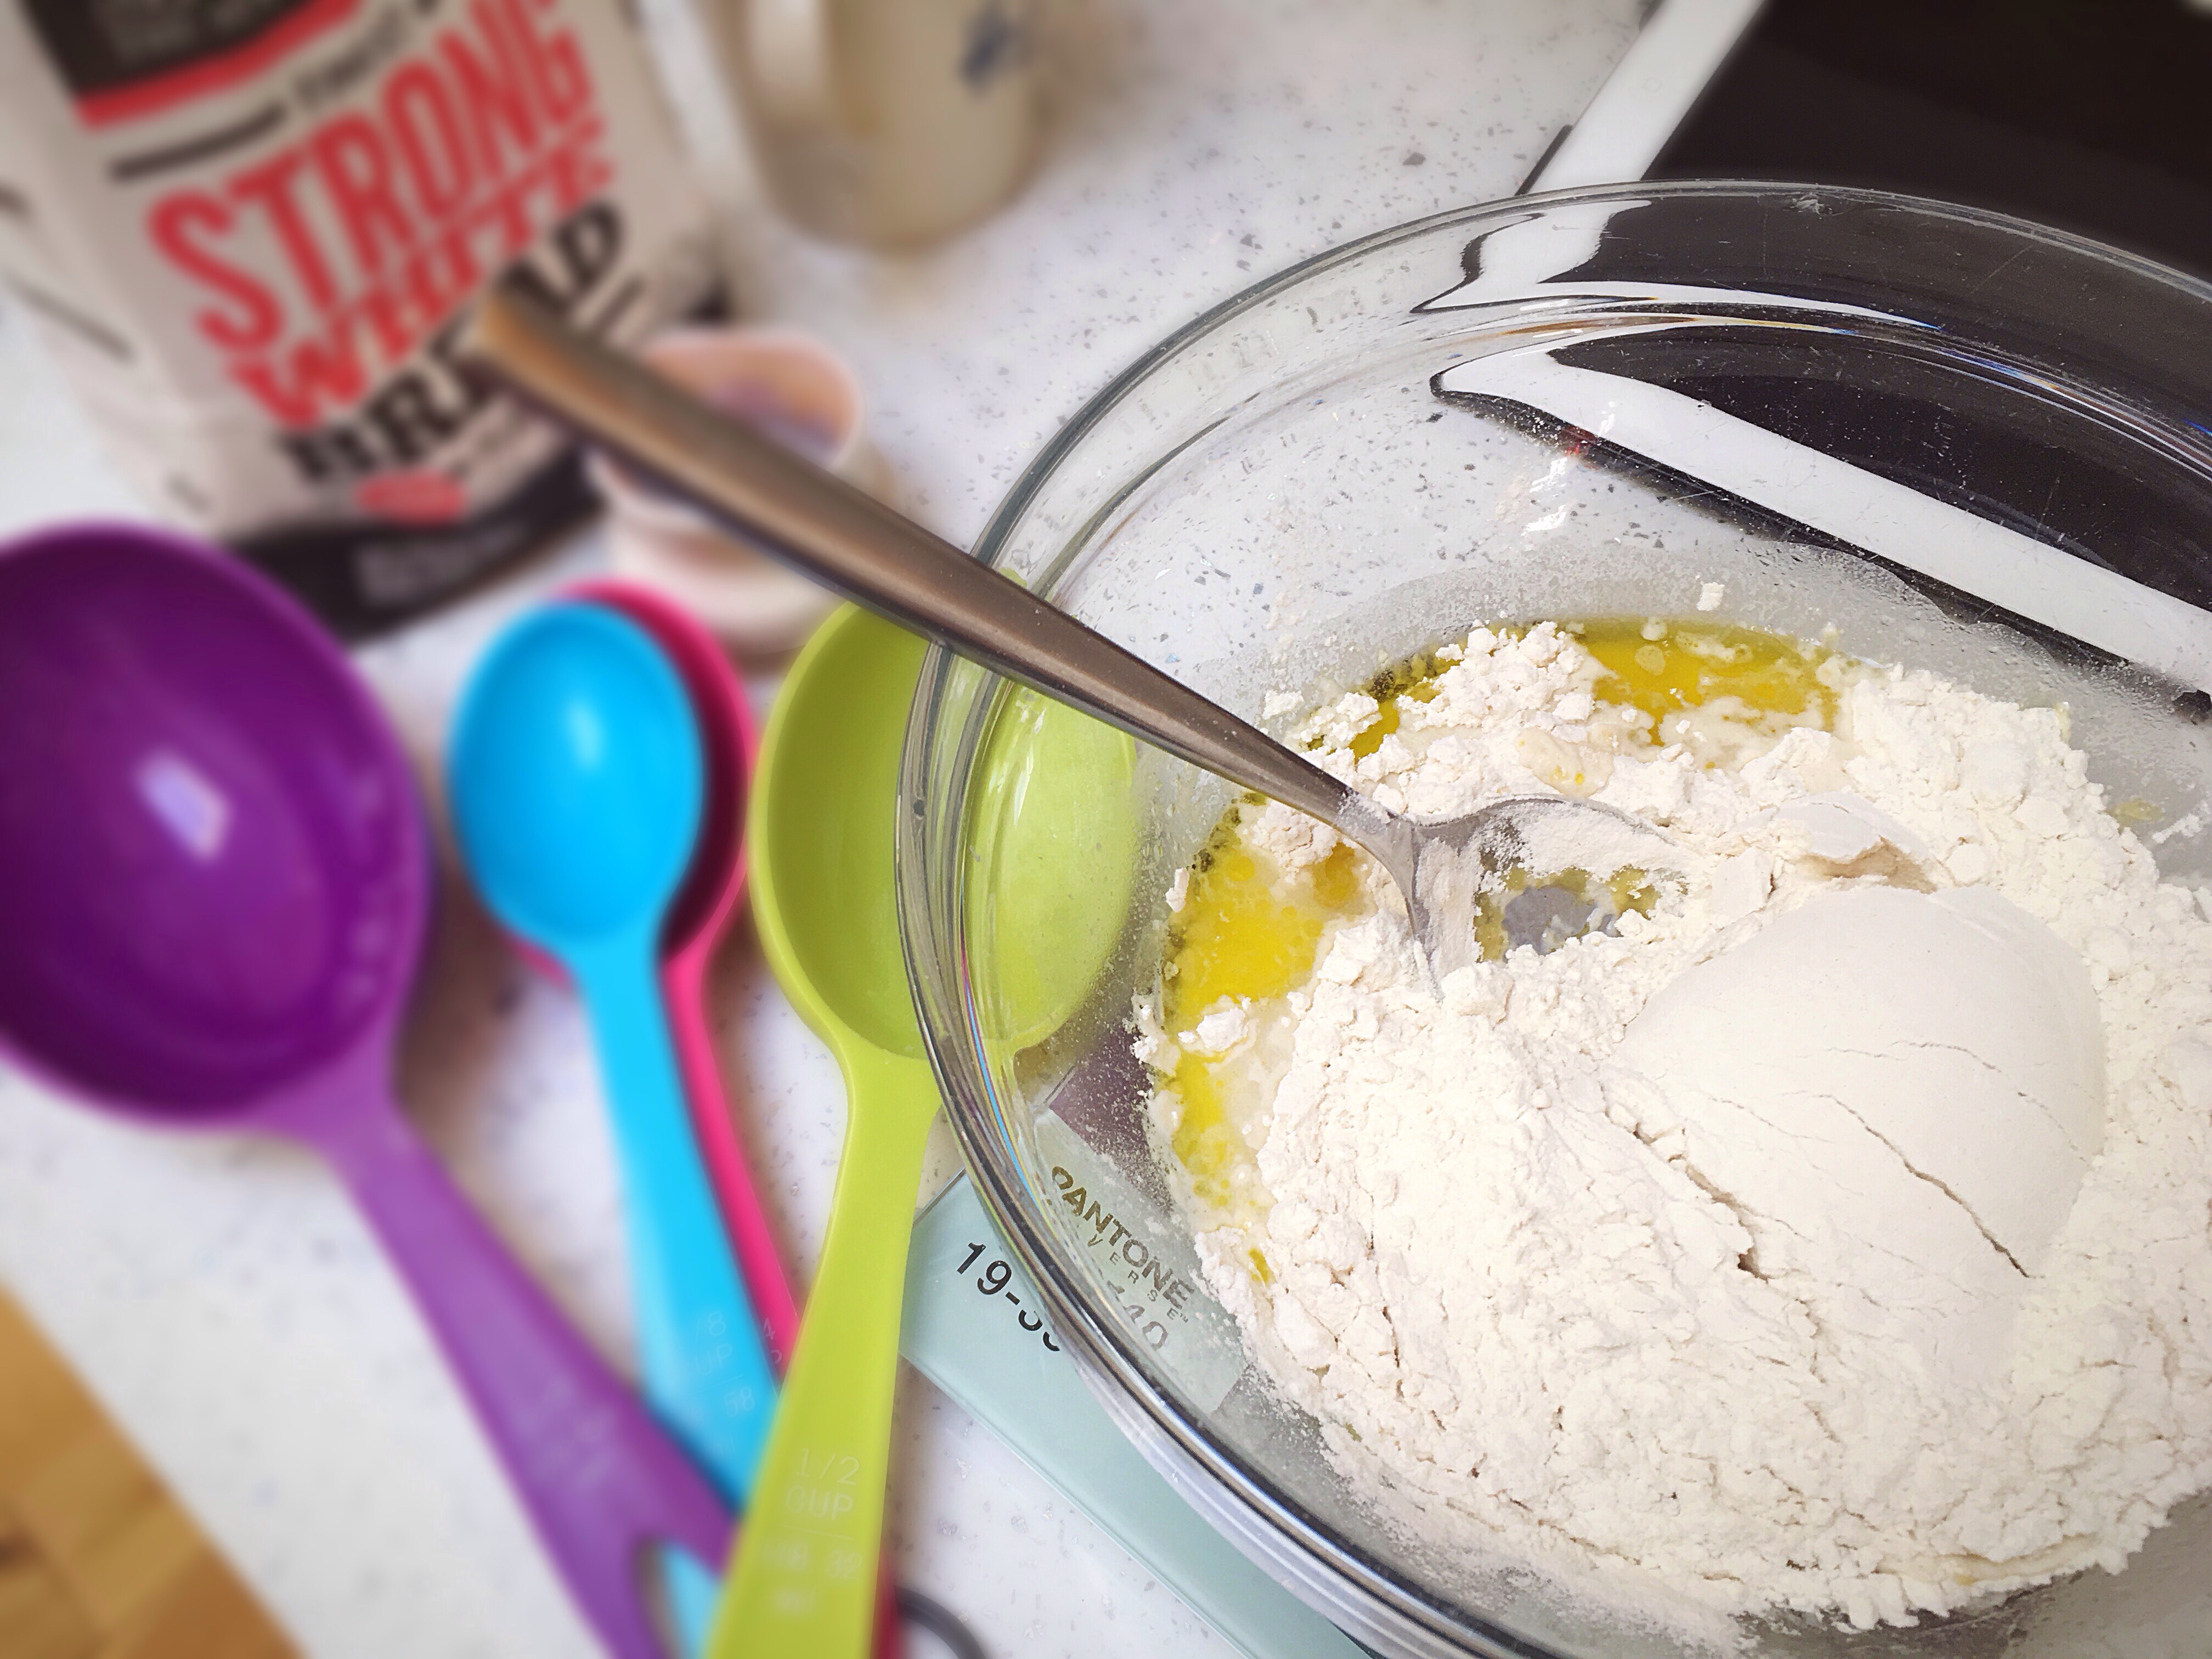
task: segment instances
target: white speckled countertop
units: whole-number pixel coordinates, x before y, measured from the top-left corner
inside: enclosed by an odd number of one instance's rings
[[[1040,443],[1124,363],[1194,314],[1257,278],[1332,245],[1431,212],[1510,192],[1627,46],[1638,0],[1059,0],[1048,67],[1058,111],[1036,177],[1017,204],[981,228],[929,254],[892,260],[808,243],[765,216],[711,111],[702,113],[682,0],[648,0],[728,217],[744,309],[808,326],[849,356],[871,392],[874,434],[907,509],[964,544]],[[0,1073],[0,1273],[309,1652],[335,1659],[580,1659],[595,1650],[550,1575],[410,1308],[337,1187],[308,1156],[270,1142],[160,1137],[98,1120]],[[499,1231],[609,1353],[626,1353],[629,1321],[614,1176],[582,1024],[568,995],[524,972],[447,872],[439,924],[401,1060],[402,1097]],[[899,1576],[959,1613],[996,1659],[1208,1654],[1225,1649],[1187,1609],[961,1412],[909,1371],[902,1382],[891,1515]],[[779,995],[746,933],[726,953],[714,991],[734,1096],[794,1259],[817,1249],[843,1119],[836,1072]],[[11,309],[0,307],[0,532],[86,512],[136,513]],[[590,532],[470,603],[361,653],[428,780],[453,694],[481,642],[520,604],[602,557]],[[775,680],[751,681],[763,710]]]

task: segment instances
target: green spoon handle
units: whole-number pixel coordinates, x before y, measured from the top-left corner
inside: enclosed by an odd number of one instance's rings
[[[860,1659],[868,1648],[889,1457],[906,1258],[929,1123],[939,1103],[933,1082],[923,1064],[871,1049],[843,1055],[850,1115],[822,1255],[735,1554],[728,1587],[708,1646],[708,1659]]]

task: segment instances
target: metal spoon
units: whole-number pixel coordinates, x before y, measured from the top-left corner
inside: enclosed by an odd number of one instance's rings
[[[1547,796],[1509,797],[1460,817],[1431,820],[1390,813],[1261,732],[902,515],[737,423],[656,374],[583,336],[524,292],[504,287],[484,296],[460,343],[464,356],[532,403],[669,488],[757,537],[828,586],[989,668],[1329,825],[1378,860],[1404,897],[1413,931],[1437,978],[1476,958],[1475,902],[1517,868],[1537,880],[1573,868],[1602,878],[1623,869],[1670,869],[1679,862],[1664,835],[1626,815],[1592,804]],[[1554,905],[1537,929],[1557,939],[1563,930]]]

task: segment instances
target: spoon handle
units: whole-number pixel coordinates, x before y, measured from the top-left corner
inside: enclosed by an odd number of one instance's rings
[[[884,1501],[907,1254],[929,1125],[939,1102],[933,1078],[923,1062],[857,1046],[839,1054],[848,1087],[848,1123],[821,1257],[746,1525],[705,1659],[860,1659],[866,1646]]]
[[[766,1211],[755,1183],[723,1084],[704,1007],[702,970],[696,963],[665,969],[662,982],[696,1136],[749,1295],[779,1377],[788,1364],[802,1324]],[[878,1571],[874,1659],[900,1659],[904,1645],[895,1583],[886,1557]]]
[[[343,1113],[331,1113],[316,1135],[415,1297],[580,1610],[619,1659],[664,1659],[641,1595],[635,1563],[647,1543],[673,1542],[705,1560],[717,1559],[729,1536],[729,1512],[689,1459],[504,1249],[380,1090]]]
[[[667,1012],[659,989],[653,932],[616,937],[575,954],[571,964],[591,1014],[620,1165],[642,1370],[647,1398],[727,1498],[742,1507],[750,1489],[775,1406],[778,1389],[757,1319],[743,1286],[691,1128]],[[671,1569],[679,1622],[694,1638],[703,1636],[714,1597],[711,1582],[679,1562]]]
[[[696,1135],[771,1363],[779,1375],[787,1364],[800,1327],[800,1310],[787,1276],[774,1231],[753,1176],[722,1079],[704,1000],[702,977],[697,968],[665,969],[661,981]]]
[[[582,335],[526,294],[503,287],[484,295],[462,340],[462,351],[534,404],[690,500],[762,538],[816,579],[907,629],[1201,767],[1329,823],[1395,867],[1397,848],[1378,845],[1382,817],[1356,793],[1254,727],[944,540],[822,469],[807,463],[651,371]]]

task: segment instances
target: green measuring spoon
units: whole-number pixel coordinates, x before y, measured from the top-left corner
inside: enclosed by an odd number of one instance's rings
[[[908,991],[896,911],[892,844],[900,750],[926,642],[868,613],[848,606],[824,623],[792,667],[767,726],[754,781],[750,828],[752,906],[768,961],[787,994],[838,1061],[848,1090],[848,1127],[822,1256],[708,1653],[709,1659],[850,1659],[866,1648],[883,1513],[905,1265],[928,1124],[939,1103]],[[1001,920],[1018,933],[1048,926],[1065,946],[1054,957],[1017,957],[1001,1000],[1009,1040],[1034,1040],[1081,1000],[1119,934],[1133,871],[1135,824],[1127,805],[1135,747],[1123,733],[1018,691],[989,744],[979,811],[1000,847]],[[1084,871],[1082,902],[1064,902],[1072,867]]]
[[[714,1659],[844,1659],[866,1650],[884,1498],[904,1267],[928,1127],[939,1103],[901,969],[896,914],[891,845],[900,744],[926,642],[864,612],[847,608],[823,626],[793,665],[765,730],[750,799],[751,903],[768,961],[787,996],[837,1060],[848,1091],[848,1123],[822,1254],[708,1653]]]

